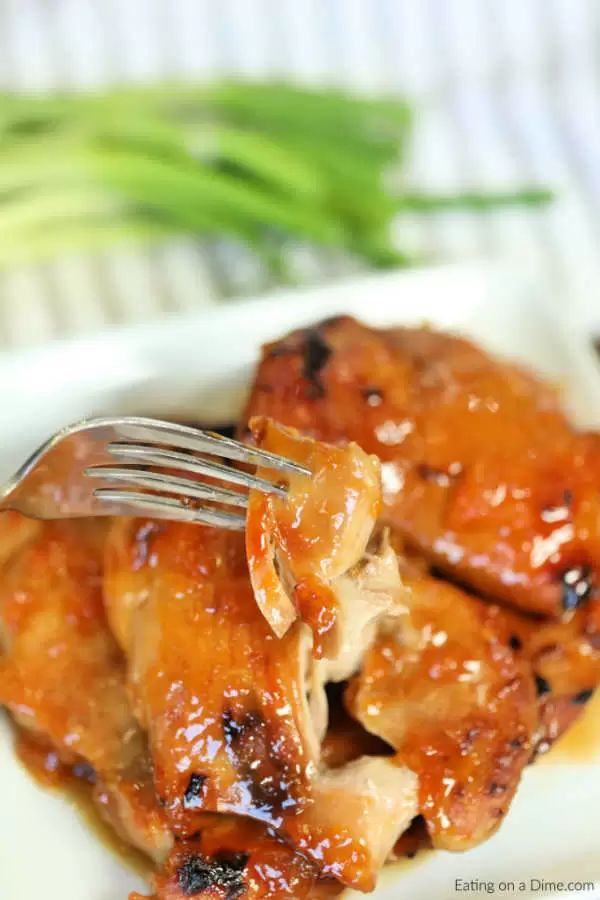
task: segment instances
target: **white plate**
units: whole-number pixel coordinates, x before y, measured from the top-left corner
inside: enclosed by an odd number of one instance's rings
[[[472,335],[490,349],[522,360],[561,383],[568,408],[582,425],[600,426],[600,373],[587,343],[537,297],[534,289],[490,268],[446,268],[374,277],[319,290],[281,293],[274,297],[227,306],[160,324],[121,330],[0,359],[0,412],[2,427],[0,462],[8,468],[57,427],[84,415],[121,412],[191,415],[200,421],[224,423],[236,417],[260,343],[301,324],[346,311],[374,324],[428,322]],[[550,897],[558,894],[529,881],[565,882],[560,897],[600,898],[600,703],[591,702],[584,724],[597,733],[582,761],[558,745],[545,763],[529,769],[507,820],[495,838],[468,854],[431,853],[384,875],[375,897],[380,900],[403,897],[415,900],[497,896]],[[125,900],[128,890],[143,887],[137,878],[99,845],[64,799],[36,787],[13,759],[8,731],[0,721],[0,900],[77,900]],[[594,890],[567,891],[568,882],[595,881]],[[501,882],[514,882],[514,889],[502,890]],[[480,884],[467,888],[473,878]]]

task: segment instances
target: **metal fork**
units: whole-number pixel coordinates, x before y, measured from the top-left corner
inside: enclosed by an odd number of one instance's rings
[[[87,419],[59,431],[33,454],[0,491],[0,510],[18,510],[31,518],[49,519],[96,516],[145,516],[205,524],[231,529],[244,529],[249,488],[285,496],[287,487],[218,461],[213,458],[269,468],[284,473],[310,474],[310,470],[294,461],[248,446],[215,433],[173,423],[141,417]]]

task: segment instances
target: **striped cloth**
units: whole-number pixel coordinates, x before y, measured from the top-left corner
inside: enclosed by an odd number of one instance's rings
[[[504,189],[527,181],[555,186],[560,200],[544,211],[504,210],[480,216],[457,212],[400,219],[397,228],[402,245],[432,260],[502,257],[534,278],[539,290],[579,327],[600,332],[600,9],[599,0],[0,0],[0,88],[86,87],[184,76],[205,79],[227,73],[252,77],[285,77],[309,83],[334,83],[368,91],[395,91],[407,96],[418,110],[408,178],[413,185],[431,190]],[[199,246],[191,241],[168,244],[156,250],[71,258],[0,274],[0,347],[8,348],[88,331],[110,323],[143,321],[271,286],[253,262],[219,244]],[[315,254],[306,263],[307,280],[337,277],[344,268]]]

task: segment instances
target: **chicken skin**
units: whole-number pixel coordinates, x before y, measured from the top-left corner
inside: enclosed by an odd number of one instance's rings
[[[32,539],[15,552],[0,574],[0,613],[3,653],[0,657],[0,704],[5,705],[22,728],[41,746],[55,751],[60,761],[68,766],[84,763],[93,770],[95,799],[100,812],[124,839],[160,862],[169,850],[171,839],[155,800],[143,735],[132,715],[127,698],[122,657],[106,623],[102,600],[101,575],[104,529],[91,522],[46,523],[34,531]]]
[[[444,571],[478,591],[531,612],[556,617],[588,604],[590,608],[588,630],[599,634],[600,616],[595,603],[600,553],[600,438],[594,434],[579,434],[572,429],[560,409],[557,393],[519,367],[495,360],[466,340],[424,329],[399,328],[386,331],[373,330],[348,317],[340,317],[294,333],[265,347],[243,419],[244,427],[252,416],[267,415],[318,439],[338,443],[355,441],[368,453],[376,454],[382,461],[384,517],[415,548]]]

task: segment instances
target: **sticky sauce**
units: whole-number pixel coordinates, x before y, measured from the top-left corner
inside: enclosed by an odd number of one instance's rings
[[[600,690],[597,690],[588,703],[585,709],[571,727],[561,736],[547,753],[540,756],[537,764],[569,763],[578,764],[600,763]]]
[[[124,865],[144,878],[148,878],[152,870],[151,862],[142,854],[120,839],[116,833],[100,816],[93,800],[93,772],[86,766],[66,766],[61,763],[54,752],[39,744],[13,725],[15,737],[15,756],[35,781],[42,786],[60,793],[75,809],[87,828],[102,845]]]

